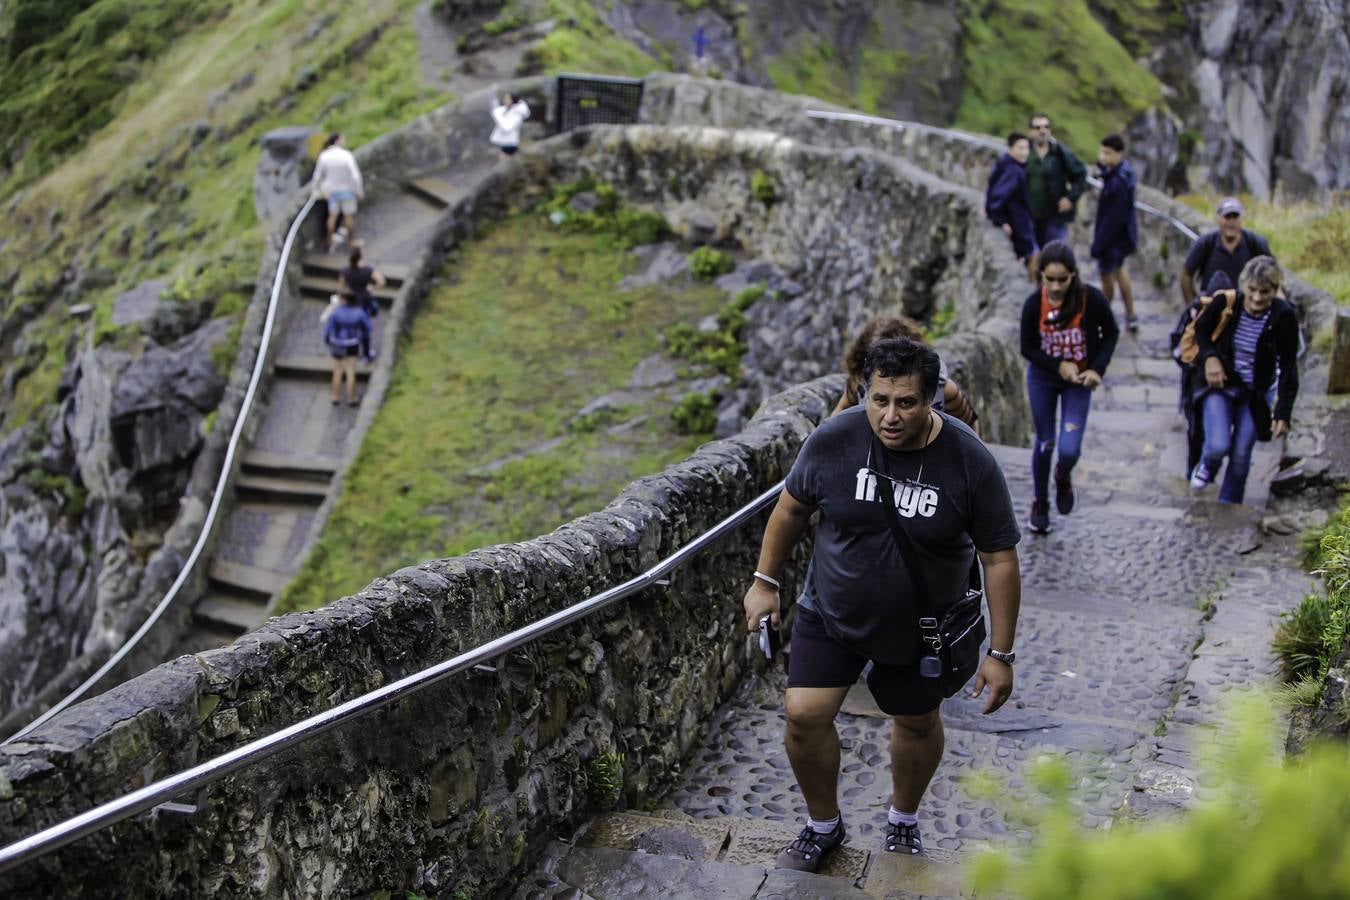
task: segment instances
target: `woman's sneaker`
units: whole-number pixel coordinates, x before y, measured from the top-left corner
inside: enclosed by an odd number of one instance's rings
[[[884,834],[884,851],[891,853],[897,853],[909,855],[916,855],[922,853],[923,849],[918,825],[888,824]]]
[[[823,833],[817,832],[808,823],[799,834],[779,855],[776,862],[776,867],[816,873],[820,868],[826,855],[840,845],[844,840],[846,833],[842,818],[832,832]]]
[[[1193,490],[1198,491],[1202,491],[1211,484],[1213,477],[1206,463],[1202,460],[1196,466],[1192,472],[1190,479],[1190,485]]]
[[[1056,508],[1061,515],[1068,515],[1073,511],[1076,498],[1070,475],[1061,476],[1057,468],[1055,474],[1055,496]]]
[[[1031,512],[1027,524],[1028,529],[1035,534],[1048,534],[1051,530],[1048,501],[1033,501]]]

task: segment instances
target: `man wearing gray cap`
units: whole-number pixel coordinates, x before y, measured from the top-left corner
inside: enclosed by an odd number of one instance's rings
[[[1183,294],[1189,304],[1197,295],[1196,284],[1207,284],[1213,273],[1221,271],[1227,274],[1232,285],[1238,284],[1241,271],[1249,260],[1258,256],[1273,256],[1265,238],[1242,227],[1244,212],[1243,204],[1235,197],[1226,197],[1219,202],[1216,213],[1217,229],[1202,236],[1194,243],[1185,260],[1180,281]]]

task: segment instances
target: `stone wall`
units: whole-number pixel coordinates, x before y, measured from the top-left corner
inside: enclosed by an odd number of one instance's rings
[[[624,800],[635,806],[664,789],[708,716],[746,673],[743,626],[737,602],[757,553],[763,515],[674,574],[671,583],[501,659],[496,674],[469,674],[232,779],[211,791],[208,810],[192,818],[142,816],[0,878],[0,891],[8,895],[315,896],[404,888],[435,894],[461,887],[478,896],[557,831],[590,812],[602,755],[623,753]],[[785,475],[800,443],[830,407],[842,384],[835,376],[790,390],[769,403],[740,436],[704,446],[688,461],[634,484],[606,508],[536,540],[401,570],[321,612],[283,616],[225,649],[176,660],[119,687],[43,729],[38,739],[0,749],[0,843],[7,843],[124,791],[439,661],[633,576],[731,513]],[[799,552],[787,576],[789,592],[799,588],[803,556]]]

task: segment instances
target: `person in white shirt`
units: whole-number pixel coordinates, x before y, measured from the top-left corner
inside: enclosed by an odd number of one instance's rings
[[[359,200],[364,198],[364,187],[361,173],[354,156],[344,145],[344,135],[335,131],[327,139],[324,150],[318,156],[312,184],[314,195],[324,196],[328,204],[327,231],[330,253],[335,251],[334,235],[338,217],[342,216],[352,246],[359,246],[355,218]]]
[[[520,140],[520,133],[523,122],[529,118],[530,111],[526,101],[508,92],[492,110],[494,128],[488,140],[500,149],[504,157],[509,157],[518,151]]]

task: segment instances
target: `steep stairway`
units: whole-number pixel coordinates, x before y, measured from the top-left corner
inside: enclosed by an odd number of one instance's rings
[[[276,331],[280,346],[272,367],[266,411],[244,455],[231,510],[222,525],[216,549],[208,568],[207,588],[193,608],[191,629],[176,649],[179,654],[221,647],[260,624],[274,600],[298,568],[314,538],[316,513],[332,492],[335,475],[355,451],[360,435],[354,433],[360,409],[329,403],[331,361],[322,340],[321,315],[338,287],[337,274],[348,263],[345,255],[311,251],[303,257],[298,301]],[[362,208],[357,217],[365,248],[365,261],[384,275],[387,283],[371,290],[385,316],[375,318],[377,353],[382,341],[396,337],[385,328],[389,311],[400,298],[408,272],[434,237],[436,223],[443,211],[488,170],[486,165],[450,173],[434,173],[405,184],[404,189]],[[363,364],[358,369],[359,391],[364,393],[371,369]]]

